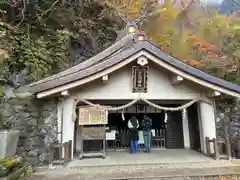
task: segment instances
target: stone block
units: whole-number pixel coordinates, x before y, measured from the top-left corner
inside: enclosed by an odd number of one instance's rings
[[[26,157],[26,161],[31,165],[33,166],[37,165],[39,160],[38,161],[38,157]]]
[[[33,112],[31,112],[30,115],[31,117],[35,117],[35,118],[39,117],[39,113],[35,111]]]
[[[47,153],[42,153],[39,157],[39,161],[42,163],[48,163],[49,161],[49,154]]]
[[[38,149],[34,149],[34,150],[29,151],[27,155],[30,157],[34,157],[38,156],[39,152],[39,150]]]
[[[30,139],[26,139],[23,144],[24,149],[30,151],[32,149],[33,149],[34,142],[33,138],[28,138]]]
[[[50,116],[50,112],[48,111],[43,111],[41,115],[43,116],[41,117],[46,117]]]
[[[34,141],[33,146],[36,147],[40,147],[44,146],[44,139],[42,137],[38,136],[37,136],[33,138],[33,143]]]
[[[26,118],[26,122],[25,120],[26,125],[27,125],[30,126],[28,125],[33,126],[37,126],[38,124],[37,119],[33,118]]]

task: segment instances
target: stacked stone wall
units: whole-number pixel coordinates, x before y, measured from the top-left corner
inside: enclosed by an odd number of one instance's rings
[[[233,99],[229,100],[220,100],[216,101],[217,113],[217,133],[218,137],[224,138],[227,136],[229,136],[231,140],[231,144],[233,156],[237,157],[235,158],[240,158],[240,99],[232,100]]]
[[[48,148],[48,144],[56,140],[57,132],[57,99],[47,100],[26,99],[12,98],[13,99],[2,100],[0,109],[3,126],[13,129],[20,130],[20,135],[17,150],[17,154],[18,154],[24,157],[33,165],[40,165],[48,162],[49,153]]]

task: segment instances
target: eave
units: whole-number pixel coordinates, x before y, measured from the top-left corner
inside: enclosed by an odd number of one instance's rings
[[[160,50],[153,44],[148,41],[138,41],[128,48],[126,48],[120,53],[110,56],[99,62],[87,68],[77,71],[71,73],[65,76],[60,76],[57,78],[47,81],[38,82],[31,85],[29,87],[33,93],[36,93],[38,98],[42,98],[49,95],[73,88],[102,77],[113,72],[118,69],[126,65],[141,56],[144,56],[151,60],[162,67],[188,80],[213,90],[229,95],[236,97],[240,97],[240,86],[218,78],[203,72],[180,61]]]

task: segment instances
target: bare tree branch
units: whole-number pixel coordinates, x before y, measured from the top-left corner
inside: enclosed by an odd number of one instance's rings
[[[116,15],[120,17],[127,25],[128,21],[124,16],[123,14],[122,16],[122,12],[121,14],[120,10],[117,9],[116,6],[115,6],[108,0],[106,0],[106,1],[108,5],[109,6],[115,10]]]
[[[43,12],[41,16],[40,15],[40,19],[42,19],[42,17],[53,9],[54,7],[60,0],[56,0],[51,6],[50,8]]]
[[[23,5],[23,9],[21,11],[22,17],[20,21],[15,27],[20,26],[18,25],[22,25],[21,24],[24,20],[25,19],[26,5],[26,0],[22,0]]]

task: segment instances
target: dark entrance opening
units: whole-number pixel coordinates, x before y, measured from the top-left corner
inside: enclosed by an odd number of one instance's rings
[[[199,104],[195,103],[187,109],[188,115],[189,130],[190,140],[190,148],[199,152],[201,151],[200,136],[199,124],[198,111],[198,105]]]
[[[157,113],[124,113],[124,119],[126,120],[123,120],[122,115],[121,113],[109,113],[108,118],[108,123],[107,127],[109,132],[114,131],[116,131],[116,139],[114,140],[107,140],[107,148],[110,149],[124,149],[129,147],[128,133],[128,129],[127,125],[128,121],[133,115],[136,116],[139,121],[140,126],[139,128],[140,134],[142,129],[141,126],[141,122],[143,118],[143,115],[145,114],[150,118],[152,119],[152,148],[165,148],[165,138],[166,126],[164,120],[165,115],[164,112],[159,112]],[[143,144],[140,137],[139,141],[140,145],[140,148],[143,147]]]
[[[152,148],[160,148],[177,149],[184,148],[183,126],[182,121],[182,111],[167,112],[167,120],[165,116],[165,111],[160,111],[145,104],[136,104],[124,110],[124,116],[125,120],[123,120],[122,115],[122,111],[109,112],[108,117],[108,123],[106,126],[106,133],[113,131],[115,131],[115,138],[111,140],[106,139],[106,150],[118,150],[125,149],[129,148],[128,131],[127,123],[133,114],[137,117],[141,124],[141,120],[143,119],[143,115],[146,114],[153,120],[153,127]],[[198,122],[197,113],[197,103],[188,108],[189,130],[191,149],[198,150],[200,149],[200,139]],[[91,141],[85,140],[83,142],[83,148],[84,152],[98,151],[102,150],[103,145],[102,141],[94,140]],[[106,103],[105,101],[101,102],[92,102],[96,104],[101,104],[113,106],[120,106],[127,103],[120,104],[116,104]],[[77,152],[76,144],[80,141],[76,133],[79,127],[77,122],[76,124],[75,137],[75,148]],[[162,106],[176,107],[181,104],[165,104]],[[140,143],[140,148],[144,146]],[[141,125],[139,130],[141,131]],[[141,108],[138,107],[141,106]]]

